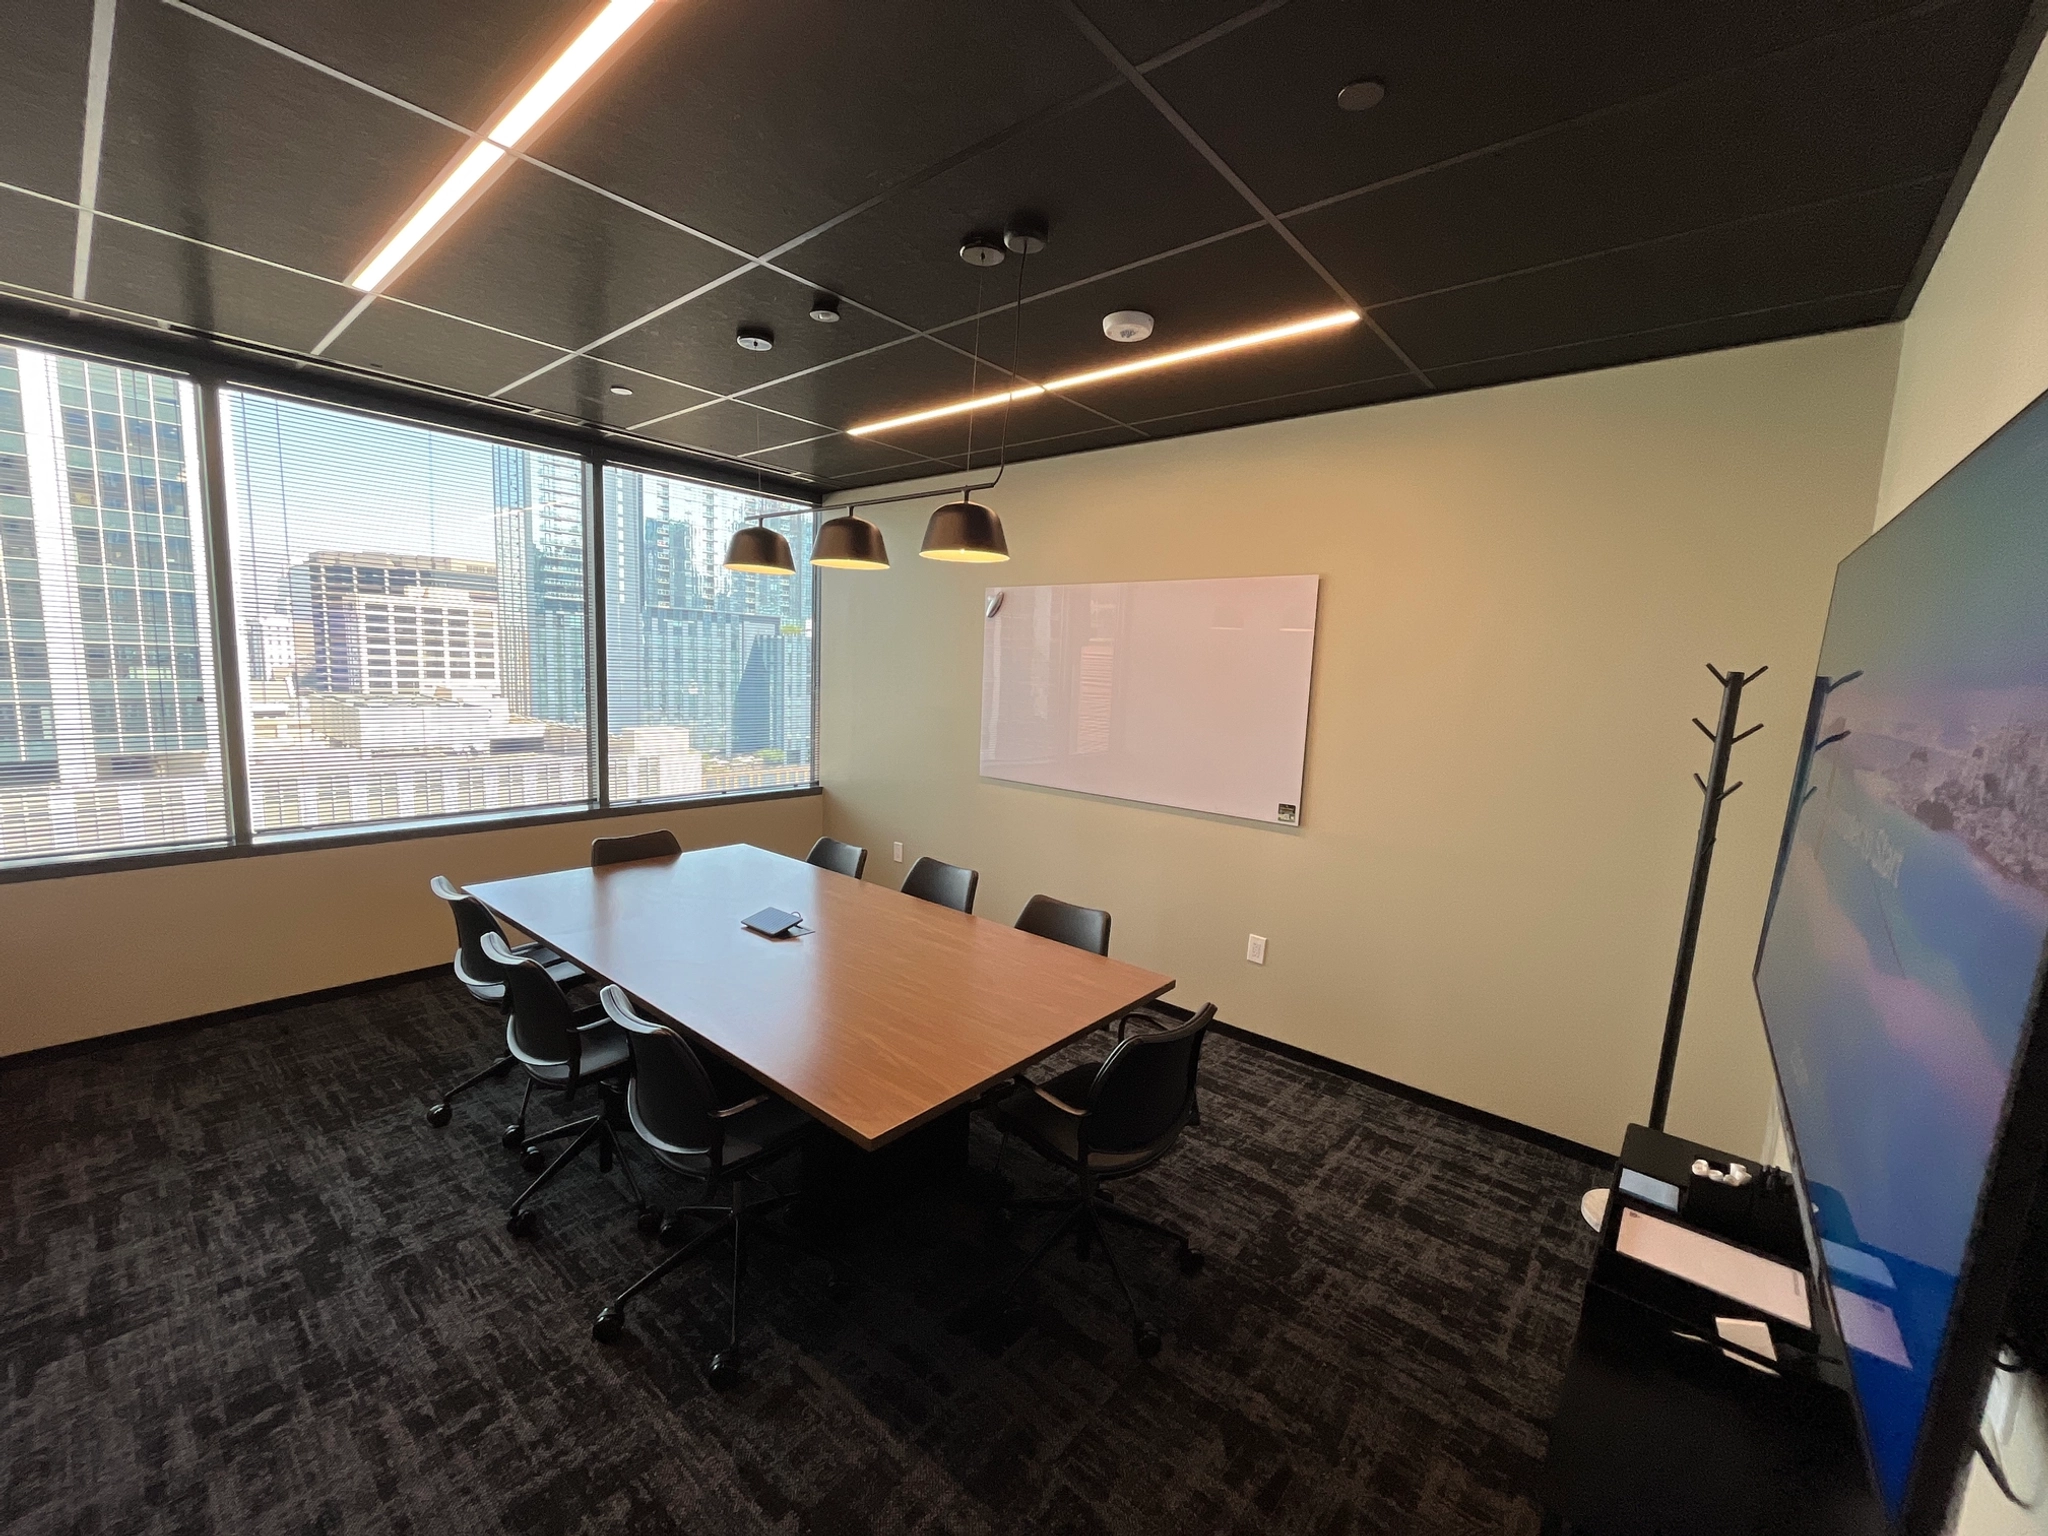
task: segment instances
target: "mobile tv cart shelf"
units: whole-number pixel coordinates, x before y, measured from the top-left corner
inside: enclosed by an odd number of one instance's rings
[[[1633,1207],[1807,1270],[1793,1191],[1754,1183],[1738,1191],[1691,1176],[1696,1158],[1725,1168],[1728,1155],[1644,1126],[1630,1126],[1616,1173],[1539,1484],[1547,1536],[1880,1536],[1885,1527],[1863,1462],[1839,1342],[1786,1324],[1631,1258],[1614,1247],[1622,1212]],[[1775,1372],[1743,1359],[1717,1333],[1715,1318],[1767,1320],[1778,1362]],[[1626,1169],[1678,1188],[1679,1211],[1636,1199],[1620,1187]]]

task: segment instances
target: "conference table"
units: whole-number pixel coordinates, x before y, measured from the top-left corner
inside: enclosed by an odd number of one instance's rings
[[[806,1184],[840,1145],[839,1172],[865,1162],[965,1166],[967,1108],[992,1085],[1174,986],[1174,979],[745,844],[596,868],[578,868],[471,885],[466,890],[494,913],[625,992],[838,1133],[806,1159]],[[769,906],[800,913],[803,932],[770,940],[742,926],[740,919]],[[894,1159],[862,1158],[893,1147]]]

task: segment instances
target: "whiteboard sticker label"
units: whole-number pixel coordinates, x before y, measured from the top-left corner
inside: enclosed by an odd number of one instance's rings
[[[1298,808],[1295,804],[1282,803],[1278,805],[1277,818],[1280,823],[1290,825],[1298,825]]]

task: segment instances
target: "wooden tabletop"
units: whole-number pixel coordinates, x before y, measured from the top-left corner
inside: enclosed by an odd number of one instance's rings
[[[467,891],[496,913],[677,1023],[864,1148],[879,1147],[1091,1029],[1172,988],[1172,979],[749,846],[738,845],[595,869],[581,868],[469,886]],[[801,913],[809,933],[769,940],[740,927],[741,918],[769,905]]]

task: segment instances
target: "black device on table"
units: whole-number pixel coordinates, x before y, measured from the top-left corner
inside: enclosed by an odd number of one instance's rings
[[[802,924],[801,914],[780,909],[767,907],[741,919],[742,926],[765,937],[780,938],[790,934]]]

